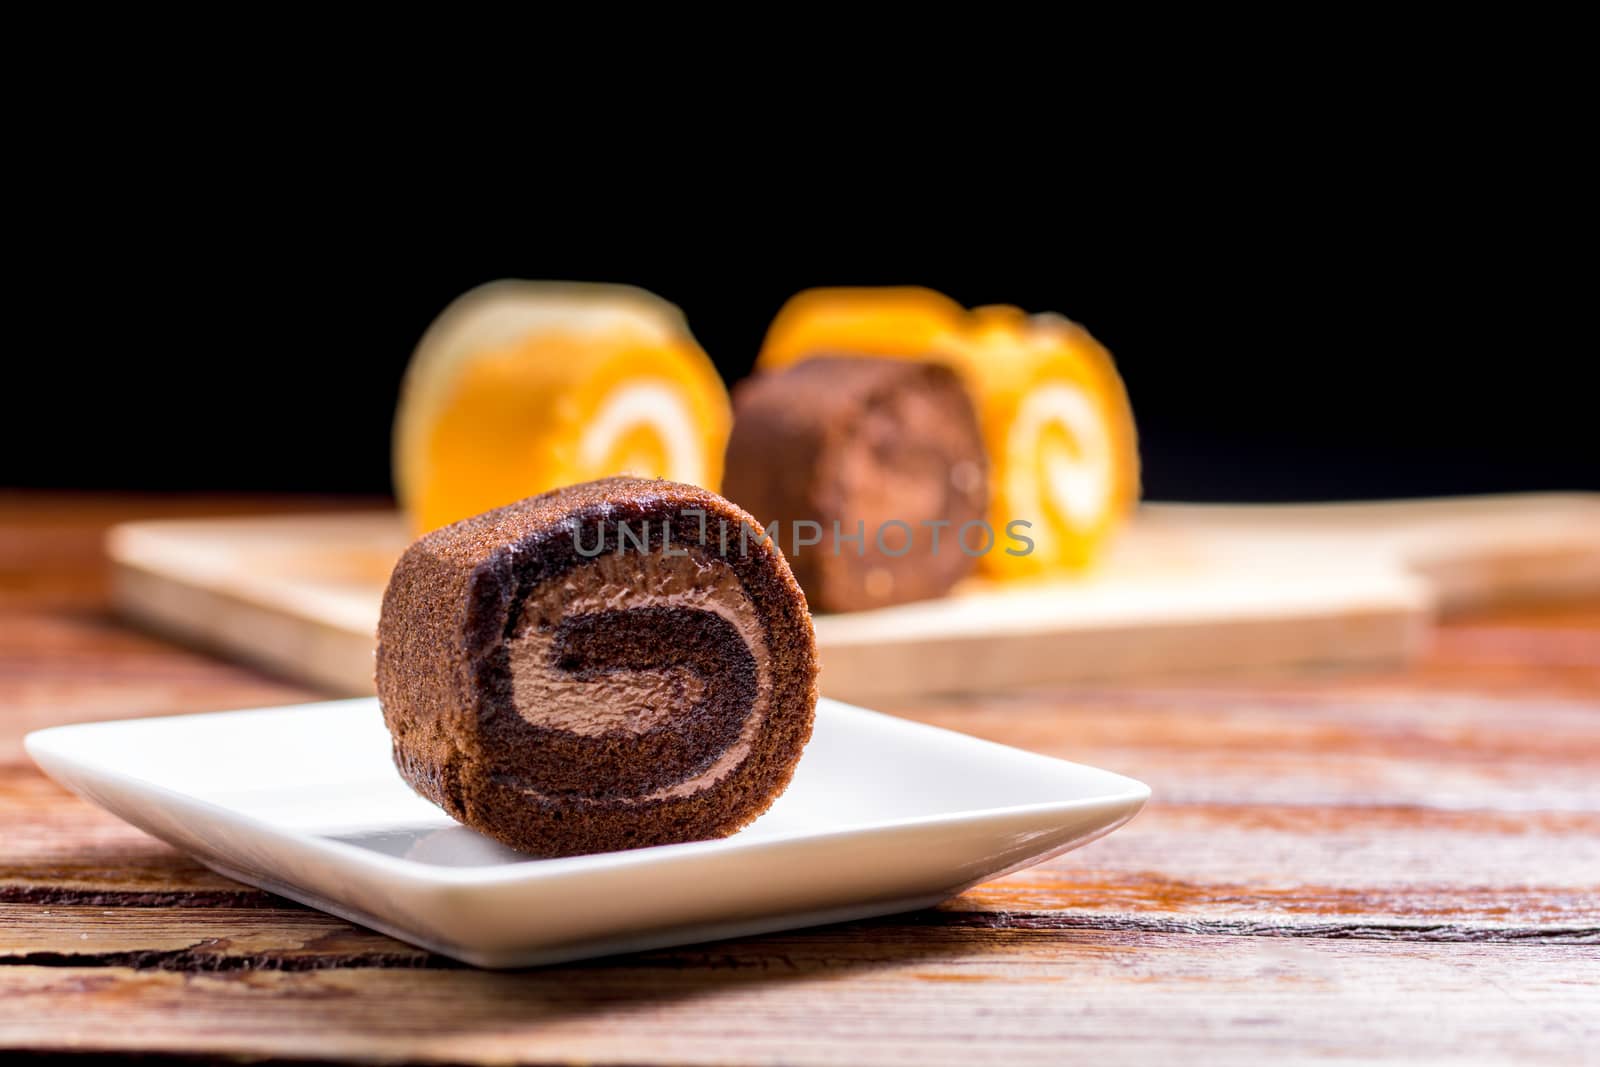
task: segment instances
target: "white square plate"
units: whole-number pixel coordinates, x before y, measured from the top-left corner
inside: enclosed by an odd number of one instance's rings
[[[818,705],[815,732],[789,789],[764,816],[728,839],[571,858],[539,859],[519,854],[463,827],[411,791],[395,771],[378,703],[371,698],[280,708],[65,726],[35,732],[25,739],[28,753],[52,778],[136,826],[192,854],[220,873],[472,964],[488,967],[523,966],[861,918],[930,906],[980,882],[1028,866],[1103,836],[1138,813],[1150,791],[1139,781],[823,699]]]

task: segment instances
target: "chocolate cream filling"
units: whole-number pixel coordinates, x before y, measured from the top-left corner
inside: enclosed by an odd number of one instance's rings
[[[731,565],[696,546],[673,546],[673,552],[607,552],[533,588],[521,605],[519,627],[507,642],[512,701],[519,721],[510,725],[519,766],[505,775],[531,796],[630,805],[692,795],[714,785],[747,758],[768,711],[772,691],[771,660],[757,613]]]

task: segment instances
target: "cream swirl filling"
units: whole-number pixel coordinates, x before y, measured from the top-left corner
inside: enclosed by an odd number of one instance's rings
[[[677,781],[635,797],[613,792],[607,799],[638,803],[688,796],[713,786],[746,759],[767,716],[772,689],[770,653],[755,609],[731,565],[697,547],[674,547],[672,552],[607,552],[535,588],[523,603],[518,631],[507,644],[514,706],[518,715],[531,726],[604,745],[662,731],[690,731],[701,725],[694,721],[708,714],[705,703],[716,680],[684,662],[576,673],[563,667],[563,623],[650,608],[707,613],[723,621],[744,645],[754,669],[753,697],[734,737],[707,766]],[[537,795],[539,791],[524,784],[524,791]]]

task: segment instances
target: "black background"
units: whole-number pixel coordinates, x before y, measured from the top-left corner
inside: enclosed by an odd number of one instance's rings
[[[697,337],[731,381],[747,373],[771,316],[793,291],[816,285],[920,283],[968,305],[998,301],[1065,313],[1087,325],[1117,356],[1139,420],[1147,496],[1160,499],[1289,500],[1600,487],[1590,335],[1578,314],[1592,299],[1581,273],[1561,265],[1585,254],[1564,213],[1526,183],[1514,189],[1457,180],[1456,171],[1298,168],[1221,179],[1169,174],[1111,195],[1058,186],[937,193],[904,174],[867,182],[836,175],[825,201],[813,189],[749,182],[691,200],[627,181],[585,190],[537,186],[482,195],[303,174],[290,186],[132,183],[68,194],[53,217],[71,221],[31,264],[32,286],[13,308],[21,329],[13,352],[0,485],[165,490],[388,491],[388,424],[408,353],[432,317],[466,287],[502,276],[618,281],[649,287],[683,308]]]

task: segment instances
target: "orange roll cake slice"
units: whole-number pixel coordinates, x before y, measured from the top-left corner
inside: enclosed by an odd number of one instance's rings
[[[960,305],[940,293],[921,287],[855,288],[824,288],[801,291],[785,303],[769,329],[758,360],[759,369],[779,369],[818,355],[847,355],[914,358],[941,354],[952,357],[959,348],[966,312]]]
[[[695,341],[679,309],[647,292],[629,286],[501,280],[472,290],[449,305],[424,335],[407,370],[395,419],[393,464],[396,493],[416,532],[424,532],[549,489],[618,474],[654,477],[716,489],[732,417],[727,393],[714,366]]]
[[[774,319],[758,361],[758,369],[777,369],[814,355],[855,353],[943,361],[960,373],[977,408],[990,466],[989,521],[997,534],[1012,529],[1032,540],[1033,548],[1025,556],[993,551],[980,558],[980,569],[991,577],[1012,578],[1080,570],[1092,565],[1136,504],[1140,492],[1136,429],[1125,389],[1109,353],[1081,326],[1057,314],[1029,314],[1010,306],[989,306],[966,311],[938,293],[916,288],[811,290],[795,296]]]

